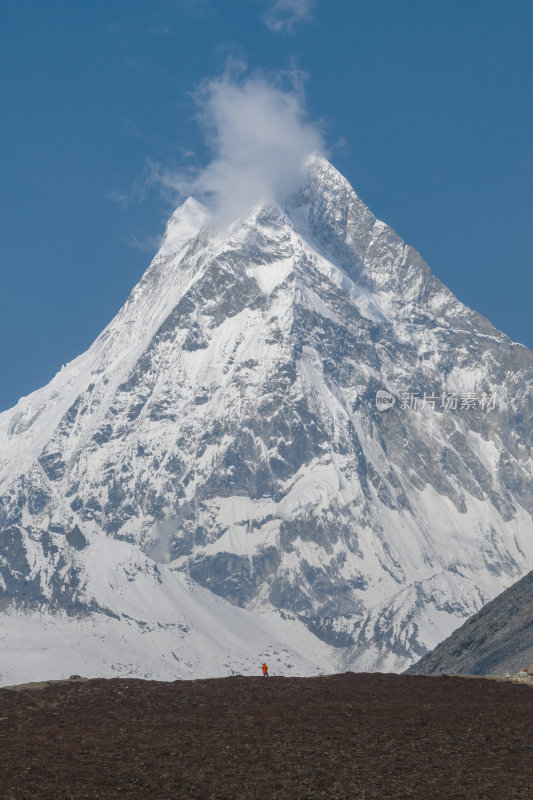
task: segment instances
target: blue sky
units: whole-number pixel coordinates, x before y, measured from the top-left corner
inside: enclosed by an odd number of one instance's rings
[[[420,251],[436,275],[459,297],[515,340],[533,347],[530,305],[533,287],[531,246],[533,110],[533,5],[527,0],[375,0],[371,2],[323,0],[94,0],[90,2],[3,0],[0,40],[2,178],[1,182],[0,411],[48,381],[62,365],[86,349],[115,314],[150,261],[172,206],[172,197],[147,179],[152,163],[171,171],[208,163],[209,155],[196,116],[194,93],[201,82],[222,75],[229,61],[245,63],[251,76],[261,69],[269,81],[283,73],[303,75],[308,119],[320,122],[332,161],[374,213]]]

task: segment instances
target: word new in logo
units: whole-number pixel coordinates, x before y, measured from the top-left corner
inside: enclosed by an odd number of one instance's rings
[[[379,411],[386,411],[390,409],[394,406],[396,399],[393,395],[388,392],[384,390],[379,390],[376,392],[376,396],[375,400],[376,406]]]

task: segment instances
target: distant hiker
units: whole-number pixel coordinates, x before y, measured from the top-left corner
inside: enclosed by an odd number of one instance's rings
[[[262,668],[263,675],[264,677],[268,677],[268,668],[266,663],[263,663]]]

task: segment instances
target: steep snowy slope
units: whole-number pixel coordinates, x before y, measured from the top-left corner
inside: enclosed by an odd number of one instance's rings
[[[532,421],[533,354],[494,329],[487,321],[461,304],[432,274],[420,256],[368,210],[340,174],[323,158],[311,160],[305,185],[284,207],[259,204],[225,230],[217,230],[201,205],[190,199],[171,219],[162,248],[124,307],[89,350],[62,370],[50,384],[0,416],[0,543],[3,602],[67,609],[79,602],[79,582],[73,569],[65,582],[66,538],[77,526],[83,534],[119,538],[237,605],[260,612],[278,609],[297,616],[319,639],[342,648],[343,664],[358,669],[402,669],[449,634],[459,623],[528,570],[533,562]],[[383,412],[376,406],[377,391],[391,393],[396,403]]]
[[[259,616],[235,607],[194,583],[191,579],[155,563],[130,544],[99,535],[86,538],[77,529],[75,535],[69,535],[70,559],[64,551],[65,569],[57,578],[67,593],[75,573],[77,589],[75,598],[69,602],[67,611],[52,613],[48,609],[11,609],[0,613],[0,685],[53,678],[63,678],[75,673],[93,677],[135,676],[165,680],[245,674],[259,675],[262,662],[266,659],[272,674],[310,675],[335,669],[334,650],[317,640],[300,622],[273,613]]]

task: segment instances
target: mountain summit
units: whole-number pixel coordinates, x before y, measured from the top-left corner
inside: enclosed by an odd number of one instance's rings
[[[435,278],[419,254],[376,218],[332,165],[318,155],[309,161],[303,186],[285,204],[258,204],[222,231],[202,205],[191,198],[170,218],[161,249],[119,313],[88,351],[66,366],[49,384],[0,415],[0,569],[3,607],[99,614],[111,605],[88,585],[98,581],[99,561],[84,559],[85,548],[119,539],[141,563],[173,577],[177,571],[234,605],[313,633],[318,651],[326,647],[339,668],[393,670],[406,668],[498,593],[527,572],[533,559],[532,421],[533,353],[496,330],[488,321],[462,304]],[[120,595],[122,581],[136,579],[134,566],[129,577],[117,577],[113,590]]]

